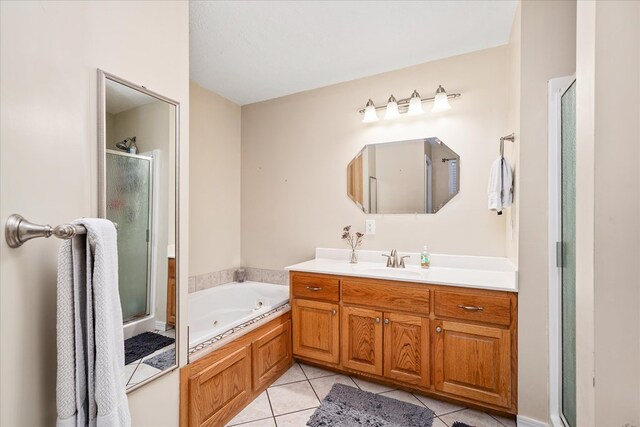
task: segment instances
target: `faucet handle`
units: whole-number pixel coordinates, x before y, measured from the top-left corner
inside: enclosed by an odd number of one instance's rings
[[[387,257],[387,262],[386,267],[392,267],[392,255],[384,254],[382,254],[382,256]]]
[[[399,266],[397,267],[401,268],[405,268],[405,263],[404,259],[406,258],[410,258],[410,255],[400,256]]]

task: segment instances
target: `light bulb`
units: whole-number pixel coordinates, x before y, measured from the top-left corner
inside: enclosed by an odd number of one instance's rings
[[[369,99],[366,105],[362,122],[365,123],[369,123],[378,121],[378,118],[375,106],[372,100],[370,99]]]
[[[399,117],[400,115],[397,102],[395,96],[391,95],[388,101],[388,103],[386,107],[385,119],[393,119]]]
[[[414,90],[414,91],[410,99],[409,106],[407,114],[412,115],[416,115],[423,114],[424,112],[421,98],[417,90]]]
[[[433,109],[432,107],[432,112],[438,112],[445,111],[451,109],[445,89],[440,85],[439,86],[435,95]]]

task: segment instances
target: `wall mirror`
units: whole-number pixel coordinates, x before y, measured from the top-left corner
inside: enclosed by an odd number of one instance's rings
[[[436,137],[366,145],[351,161],[347,168],[347,195],[364,213],[379,214],[436,213],[459,192],[460,156]]]
[[[127,377],[127,391],[133,390],[178,366],[176,344],[178,328],[176,314],[178,303],[176,257],[177,226],[179,103],[115,76],[98,70],[99,104],[99,215],[118,224],[118,274],[125,343],[125,370]]]

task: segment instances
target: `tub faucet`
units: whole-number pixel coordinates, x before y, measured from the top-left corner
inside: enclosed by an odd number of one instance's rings
[[[405,263],[404,259],[411,257],[409,256],[404,256],[398,257],[398,255],[396,249],[392,249],[390,254],[382,254],[382,256],[387,257],[387,262],[386,267],[393,268],[405,268]]]

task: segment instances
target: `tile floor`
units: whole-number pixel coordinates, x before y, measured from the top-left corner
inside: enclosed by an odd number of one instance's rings
[[[142,362],[174,347],[175,343],[171,345],[164,347],[149,355],[135,361],[125,366],[125,372],[127,380],[126,387],[129,388],[163,371]],[[171,329],[166,331],[155,330],[154,332],[163,335],[170,337],[175,339],[175,329]]]
[[[450,427],[457,420],[476,427],[516,427],[516,422],[511,419],[500,417],[416,394],[411,393],[322,369],[295,362],[292,367],[286,372],[231,421],[227,426],[254,427],[303,427],[335,383],[342,383],[368,391],[429,408],[435,412],[436,416],[433,421],[433,427]]]

